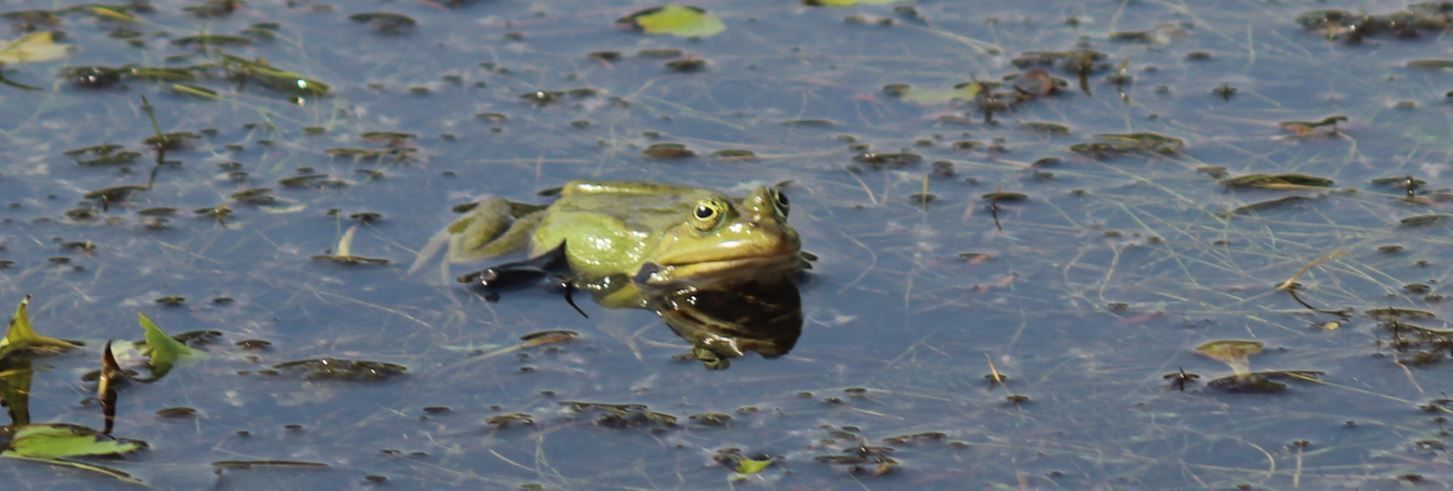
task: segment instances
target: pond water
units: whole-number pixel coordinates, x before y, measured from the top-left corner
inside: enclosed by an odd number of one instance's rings
[[[1406,2],[948,2],[705,0],[665,12],[693,21],[697,36],[664,34],[635,13],[664,4],[605,1],[432,0],[371,2],[171,0],[104,5],[54,0],[7,0],[0,9],[0,302],[12,306],[28,295],[35,331],[86,345],[51,357],[12,356],[0,382],[12,417],[4,457],[24,457],[20,424],[66,423],[102,429],[96,384],[81,377],[99,368],[106,340],[141,340],[137,311],[171,333],[217,331],[161,380],[116,387],[114,435],[148,444],[117,459],[75,456],[94,470],[3,458],[0,470],[13,487],[130,487],[127,478],[161,488],[720,488],[754,486],[806,488],[1376,488],[1449,483],[1450,330],[1441,285],[1450,274],[1449,187],[1453,5]],[[684,356],[692,348],[649,310],[608,310],[580,298],[584,319],[548,289],[512,289],[494,300],[434,272],[407,274],[420,247],[457,216],[450,208],[491,195],[543,205],[541,193],[572,179],[663,181],[743,193],[777,183],[793,202],[790,222],[816,260],[800,284],[802,332],[786,356],[745,356],[716,371]],[[655,159],[645,151],[655,143],[682,143],[693,156]],[[1202,345],[1219,340],[1256,341],[1236,357]],[[349,253],[389,263],[341,265],[313,257]],[[146,357],[119,347],[121,367],[145,365]],[[173,133],[164,153],[145,139]]]

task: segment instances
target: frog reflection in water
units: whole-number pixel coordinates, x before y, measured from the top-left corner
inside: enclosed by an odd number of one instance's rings
[[[652,309],[670,323],[689,323],[693,319],[717,319],[728,317],[719,313],[688,315],[695,302],[672,300],[722,295],[712,305],[726,305],[757,296],[738,292],[744,286],[790,279],[804,266],[797,232],[786,223],[790,205],[786,196],[773,187],[759,186],[742,198],[733,198],[708,189],[655,183],[571,181],[561,189],[558,200],[545,207],[530,207],[495,198],[484,199],[466,216],[449,225],[422,250],[414,270],[444,248],[449,263],[475,262],[526,248],[531,259],[497,266],[459,278],[464,282],[490,287],[504,286],[519,273],[554,274],[566,277],[568,287],[590,292],[602,306]],[[704,328],[716,330],[720,322],[703,323]]]

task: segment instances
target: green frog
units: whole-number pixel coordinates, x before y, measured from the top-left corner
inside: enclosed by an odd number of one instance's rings
[[[412,269],[416,270],[447,245],[446,258],[449,263],[475,262],[526,248],[531,259],[490,269],[498,272],[512,266],[542,267],[547,264],[563,265],[570,287],[590,291],[603,306],[649,308],[650,297],[709,288],[731,283],[785,277],[803,267],[798,233],[786,223],[790,208],[787,197],[774,187],[762,186],[737,199],[713,190],[679,185],[620,181],[571,181],[564,185],[554,203],[541,207],[512,203],[499,198],[487,198],[435,236],[421,252]]]

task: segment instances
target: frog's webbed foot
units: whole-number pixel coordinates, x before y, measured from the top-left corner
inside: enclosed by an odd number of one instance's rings
[[[534,284],[547,277],[556,279],[563,288],[566,302],[584,317],[589,318],[572,299],[575,290],[574,281],[564,277],[569,271],[568,262],[565,252],[566,245],[563,241],[560,245],[538,256],[519,261],[505,263],[459,276],[457,282],[470,284],[489,291],[517,288]]]

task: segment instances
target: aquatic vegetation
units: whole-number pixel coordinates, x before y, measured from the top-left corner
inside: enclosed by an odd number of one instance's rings
[[[143,484],[139,480],[121,471],[72,459],[78,457],[114,457],[136,452],[148,448],[145,442],[111,437],[82,426],[67,424],[56,423],[30,425],[8,426],[0,430],[0,436],[7,440],[0,457],[31,461],[99,473],[128,483]]]
[[[669,4],[664,6],[642,10],[618,19],[615,23],[628,25],[634,29],[647,34],[667,34],[685,37],[704,37],[717,34],[725,30],[725,24],[718,18],[697,7]]]
[[[152,373],[151,379],[156,380],[166,375],[180,361],[197,358],[200,354],[168,335],[149,318],[144,314],[138,312],[138,320],[144,332],[145,344],[141,346],[141,352],[148,357],[148,366]]]
[[[1299,173],[1287,173],[1285,174],[1248,174],[1222,180],[1221,184],[1229,188],[1287,190],[1325,188],[1331,187],[1334,183],[1331,179]]]
[[[636,428],[640,427],[673,428],[677,426],[678,417],[668,414],[650,410],[647,405],[634,403],[618,404],[578,401],[566,401],[559,403],[577,413],[590,413],[597,412],[604,413],[593,422],[598,426],[616,429]]]
[[[655,143],[642,150],[642,154],[648,158],[665,160],[672,159],[681,159],[696,156],[695,152],[691,150],[683,144],[677,143]]]
[[[41,62],[50,61],[62,58],[69,54],[71,47],[57,42],[55,38],[55,33],[48,31],[27,34],[19,38],[0,44],[0,65]]]
[[[80,343],[51,337],[38,334],[31,324],[29,309],[30,297],[26,296],[19,304],[9,320],[7,330],[4,338],[0,338],[0,361],[15,354],[26,353],[48,353],[73,349],[80,347]]]
[[[367,382],[387,380],[404,374],[408,370],[405,366],[391,363],[362,360],[327,358],[319,358],[291,361],[277,364],[273,367],[280,371],[296,373],[308,379]]]
[[[1308,11],[1298,16],[1296,20],[1304,29],[1316,32],[1331,40],[1342,40],[1349,43],[1359,43],[1368,38],[1381,37],[1404,38],[1416,38],[1423,34],[1441,32],[1453,27],[1453,5],[1448,2],[1426,2],[1411,5],[1405,10],[1381,14],[1356,13],[1336,9]]]
[[[299,95],[324,96],[332,89],[328,84],[274,66],[263,60],[250,60],[240,57],[224,53],[220,53],[222,61],[220,65],[231,77],[254,82],[279,91]]]
[[[402,14],[383,12],[369,12],[350,15],[349,20],[368,25],[381,34],[395,35],[404,33],[414,28],[418,23],[412,18]]]
[[[1330,116],[1318,121],[1286,121],[1279,123],[1280,127],[1298,136],[1305,136],[1313,134],[1317,128],[1326,128],[1328,132],[1334,134],[1338,131],[1337,124],[1348,122],[1348,117],[1341,115]]]

